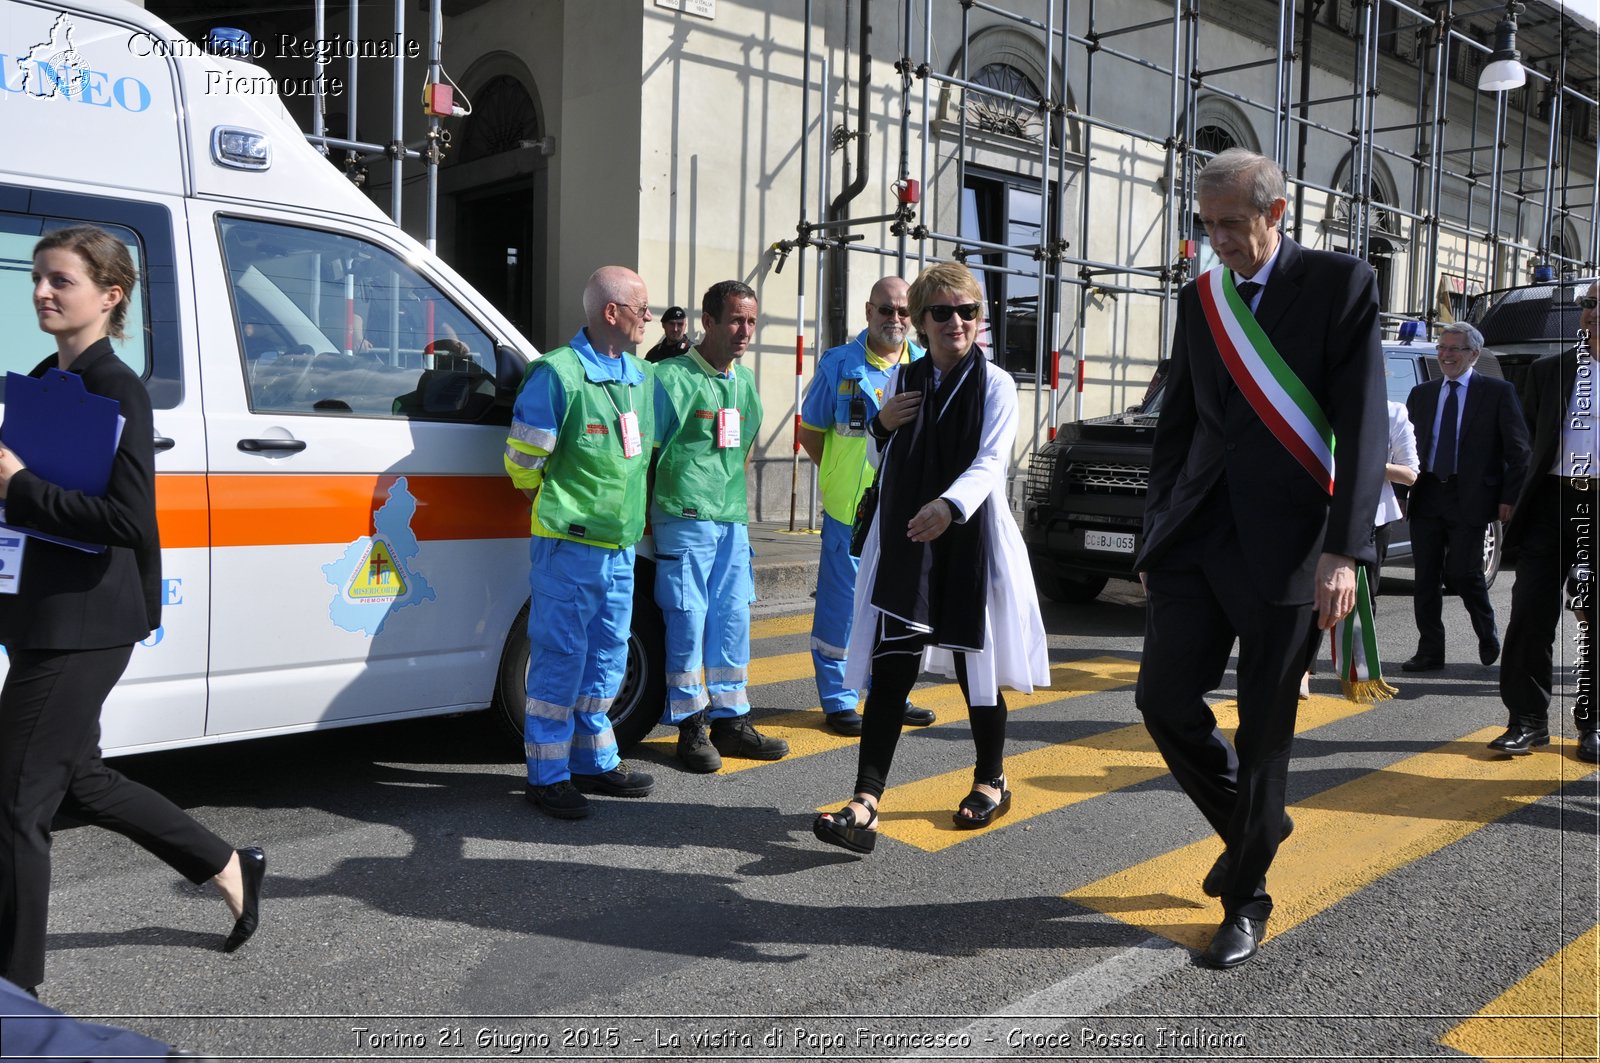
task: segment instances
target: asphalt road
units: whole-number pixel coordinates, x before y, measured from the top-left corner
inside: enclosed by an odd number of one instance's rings
[[[1197,885],[1219,846],[1143,740],[1131,694],[1143,621],[1142,596],[1123,583],[1089,606],[1045,606],[1058,686],[1012,705],[1007,763],[1017,800],[1010,815],[986,831],[955,832],[948,816],[970,779],[971,744],[953,687],[918,692],[941,721],[902,738],[877,852],[861,860],[812,839],[811,818],[849,795],[855,746],[817,727],[801,602],[767,604],[756,626],[756,722],[795,744],[790,759],[695,777],[675,769],[664,730],[631,758],[659,779],[649,800],[600,799],[588,821],[555,822],[524,804],[519,753],[482,717],[428,720],[121,759],[120,768],[166,792],[235,844],[263,844],[270,862],[261,932],[243,951],[221,955],[225,907],[119,837],[85,827],[57,834],[45,1002],[69,1013],[114,1022],[219,1058],[966,1059],[1220,1058],[1365,1059],[1596,1054],[1597,776],[1565,746],[1513,761],[1489,756],[1481,743],[1504,723],[1492,668],[1480,667],[1462,609],[1446,600],[1453,664],[1422,679],[1394,673],[1400,697],[1372,707],[1342,702],[1325,675],[1304,704],[1289,789],[1298,830],[1282,848],[1270,882],[1279,903],[1260,957],[1231,973],[1200,969],[1191,958],[1221,917]],[[1385,659],[1396,664],[1414,647],[1409,596],[1389,593],[1378,610]],[[1503,625],[1509,609],[1510,574],[1492,592]]]

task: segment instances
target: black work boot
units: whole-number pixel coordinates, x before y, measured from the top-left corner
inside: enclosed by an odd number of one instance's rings
[[[679,734],[676,750],[677,757],[686,769],[695,773],[707,774],[717,772],[722,766],[721,756],[708,738],[705,727],[705,713],[702,711],[691,716],[679,724]]]
[[[781,759],[789,753],[788,743],[784,740],[762,736],[751,724],[747,714],[730,718],[714,720],[711,725],[711,742],[719,753],[725,755],[768,761]]]

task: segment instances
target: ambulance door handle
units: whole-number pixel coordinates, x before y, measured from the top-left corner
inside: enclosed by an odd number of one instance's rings
[[[172,438],[159,435],[156,435],[153,440],[153,446],[156,451],[163,451],[172,449],[175,445],[175,441]]]
[[[293,439],[277,438],[246,438],[238,441],[238,450],[253,453],[276,452],[296,452],[304,450],[306,446],[305,441]]]

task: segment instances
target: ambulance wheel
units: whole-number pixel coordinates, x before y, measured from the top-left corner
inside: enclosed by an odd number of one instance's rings
[[[626,750],[645,737],[659,720],[666,693],[664,662],[664,624],[651,596],[636,597],[632,628],[629,639],[626,671],[609,714],[619,749]],[[530,651],[527,630],[530,607],[525,604],[512,624],[503,651],[491,712],[521,747],[524,735],[524,706],[526,698],[526,677]]]

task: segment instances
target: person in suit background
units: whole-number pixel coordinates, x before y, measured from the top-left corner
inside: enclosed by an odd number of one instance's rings
[[[87,392],[117,400],[124,422],[107,491],[102,498],[59,487],[32,473],[10,447],[0,447],[0,497],[11,525],[106,545],[103,553],[90,553],[31,537],[24,537],[17,593],[0,595],[0,637],[10,664],[0,696],[0,975],[36,993],[44,971],[52,822],[58,812],[74,821],[109,828],[133,840],[195,883],[212,881],[235,919],[223,951],[234,951],[255,933],[266,860],[260,848],[236,850],[165,798],[104,765],[99,748],[101,708],[139,643],[159,625],[161,573],[156,511],[152,406],[143,383],[114,353],[109,338],[120,338],[137,275],[125,245],[101,229],[83,225],[47,233],[35,246],[33,260],[34,304],[40,329],[55,338],[58,351],[33,369],[33,377],[55,368],[79,375]]]
[[[1438,363],[1445,377],[1417,385],[1408,396],[1407,407],[1417,435],[1422,471],[1409,496],[1409,515],[1415,569],[1414,614],[1418,632],[1417,652],[1400,666],[1409,673],[1442,669],[1446,658],[1441,580],[1446,578],[1460,596],[1477,636],[1480,663],[1491,666],[1501,653],[1499,635],[1483,572],[1483,542],[1488,523],[1509,520],[1526,477],[1530,456],[1527,427],[1513,385],[1473,371],[1484,345],[1480,332],[1468,323],[1444,325],[1437,343]]]
[[[1577,693],[1572,706],[1579,739],[1576,755],[1587,762],[1600,762],[1600,736],[1597,731],[1592,633],[1586,626],[1595,557],[1596,490],[1600,485],[1600,454],[1596,453],[1595,404],[1600,395],[1600,367],[1594,359],[1595,328],[1600,321],[1600,286],[1597,282],[1581,298],[1578,343],[1566,352],[1534,362],[1523,385],[1522,406],[1534,438],[1531,471],[1507,530],[1507,547],[1521,547],[1500,674],[1500,694],[1509,716],[1506,732],[1488,744],[1497,751],[1520,756],[1549,743],[1548,712],[1553,692],[1554,645],[1564,585],[1570,571],[1578,570],[1573,605],[1583,610],[1573,641]]]
[[[1146,637],[1135,699],[1147,726],[1175,778],[1226,844],[1202,888],[1223,900],[1224,920],[1200,960],[1214,967],[1232,967],[1255,956],[1273,903],[1264,879],[1280,842],[1292,826],[1284,812],[1289,756],[1298,704],[1298,684],[1311,655],[1313,618],[1327,630],[1354,608],[1357,563],[1369,559],[1386,451],[1386,415],[1375,274],[1351,256],[1305,249],[1277,231],[1287,206],[1283,171],[1269,158],[1234,148],[1212,159],[1197,179],[1198,214],[1225,269],[1210,270],[1180,292],[1166,402],[1156,431],[1144,522],[1145,542],[1136,563],[1148,595]],[[1316,453],[1316,472],[1280,438],[1233,376],[1229,363],[1242,366],[1237,341],[1251,317],[1289,371],[1298,377],[1337,438],[1339,476],[1331,479],[1331,444],[1294,437],[1304,457]],[[1204,697],[1221,683],[1236,637],[1239,726],[1232,744],[1222,734]],[[1270,364],[1271,354],[1254,345],[1258,365]]]

